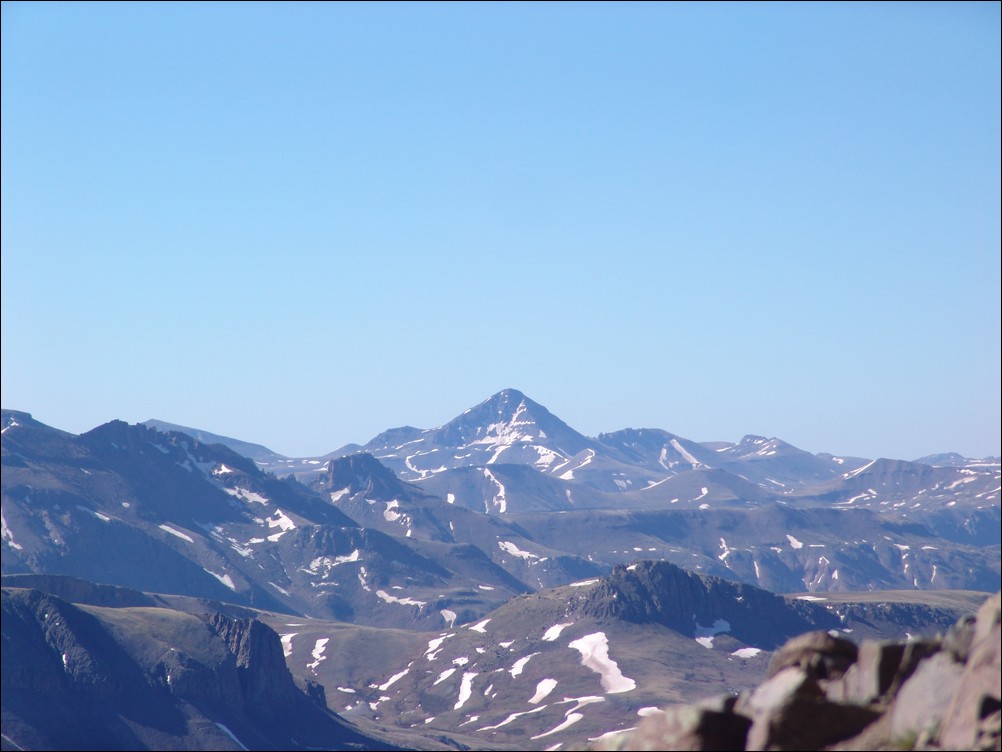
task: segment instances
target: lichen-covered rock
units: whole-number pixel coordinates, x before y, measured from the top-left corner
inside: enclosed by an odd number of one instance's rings
[[[866,641],[860,645],[856,662],[850,666],[840,681],[831,683],[827,688],[828,697],[834,701],[858,704],[868,704],[877,701],[890,690],[902,661],[905,649],[903,644],[884,641]]]
[[[891,711],[891,737],[897,739],[917,738],[930,735],[941,723],[947,708],[943,698],[953,697],[960,683],[964,669],[963,665],[956,663],[949,653],[941,652],[920,663],[914,672],[902,685],[896,696]]]
[[[846,671],[857,659],[857,646],[849,640],[835,636],[823,631],[815,631],[803,634],[790,640],[776,651],[771,660],[766,673],[767,679],[792,666],[799,667],[815,679],[835,679],[843,675]]]
[[[938,738],[943,749],[999,749],[1002,732],[1002,630],[999,623],[999,598],[998,594],[979,610],[973,645],[957,689],[943,719]]]
[[[657,751],[667,749],[703,752],[743,749],[748,729],[751,724],[750,719],[737,714],[720,712],[696,705],[680,705],[666,708],[664,713],[651,717],[630,737],[628,748],[640,752]]]
[[[855,735],[877,718],[879,714],[863,706],[837,704],[828,700],[818,682],[808,671],[818,667],[812,663],[809,669],[798,666],[784,668],[761,685],[746,698],[742,697],[735,705],[735,712],[750,717],[752,724],[747,736],[745,750],[796,750],[817,749]]]

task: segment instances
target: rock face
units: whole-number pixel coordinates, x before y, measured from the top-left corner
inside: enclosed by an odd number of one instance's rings
[[[804,601],[790,602],[777,595],[755,587],[688,571],[666,561],[641,561],[626,567],[618,567],[596,587],[590,591],[581,611],[596,618],[615,618],[634,623],[660,623],[684,634],[690,635],[702,625],[721,624],[721,632],[728,632],[747,644],[772,650],[788,637],[820,628],[836,628],[840,626],[839,618],[822,607]]]
[[[752,691],[689,705],[670,706],[662,713],[645,719],[631,735],[621,735],[602,744],[597,749],[670,750],[853,750],[858,749],[999,750],[1002,733],[1000,617],[1000,592],[984,602],[976,617],[959,620],[944,636],[901,643],[866,641],[859,645],[824,632],[807,633],[789,641],[774,654],[764,682]]]
[[[5,587],[2,592],[3,639],[2,681],[4,749],[388,749],[385,743],[368,737],[321,705],[322,688],[298,689],[286,665],[278,634],[254,619],[234,619],[219,613],[194,615],[163,608],[136,607],[110,608],[77,605],[37,590]]]

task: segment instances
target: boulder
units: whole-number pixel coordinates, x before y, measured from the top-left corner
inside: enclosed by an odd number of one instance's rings
[[[857,658],[858,647],[849,640],[835,636],[823,631],[816,631],[803,634],[790,640],[777,650],[771,660],[766,673],[767,679],[790,667],[799,667],[815,679],[829,680],[841,677]]]

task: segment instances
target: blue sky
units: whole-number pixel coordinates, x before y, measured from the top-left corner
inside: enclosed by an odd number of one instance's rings
[[[631,427],[660,427],[694,440],[738,440],[747,432],[779,437],[812,452],[909,458],[946,450],[977,456],[1000,453],[1000,7],[999,3],[670,4],[85,4],[2,3],[2,404],[76,433],[118,417],[133,423],[153,417],[254,441],[289,455],[322,453],[396,425],[437,426],[504,387],[517,387],[587,435]]]

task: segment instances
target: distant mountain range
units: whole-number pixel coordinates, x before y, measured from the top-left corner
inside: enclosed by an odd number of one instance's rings
[[[227,745],[312,747],[318,736],[293,735],[255,710],[264,695],[236,699],[223,643],[241,666],[239,630],[273,629],[261,644],[280,645],[297,686],[281,690],[291,713],[312,713],[309,727],[361,745],[432,749],[454,746],[514,748],[586,744],[646,708],[753,685],[762,678],[769,651],[794,634],[813,628],[879,639],[945,628],[1001,585],[1000,468],[998,459],[937,455],[914,461],[812,455],[775,438],[748,436],[736,443],[697,443],[659,429],[629,429],[587,438],[517,390],[504,390],[437,429],[391,428],[365,444],[317,457],[286,458],[262,446],[159,420],[132,426],[116,420],[77,436],[42,424],[21,411],[2,411],[2,570],[4,577],[4,735],[38,749],[72,746],[73,715],[93,703],[91,674],[69,672],[70,657],[40,614],[57,611],[76,626],[65,638],[101,672],[125,671],[116,692],[149,685],[163,711],[188,720],[159,730],[127,707],[115,712],[137,736],[129,737],[110,715],[87,726],[110,747]],[[206,704],[158,683],[164,660],[138,650],[132,631],[178,649],[230,700]],[[67,674],[51,718],[25,710],[57,684],[33,684],[23,661]],[[7,649],[9,623],[24,647],[23,660]],[[174,613],[169,630],[141,609]],[[895,605],[875,610],[867,594],[891,590],[880,602]]]

